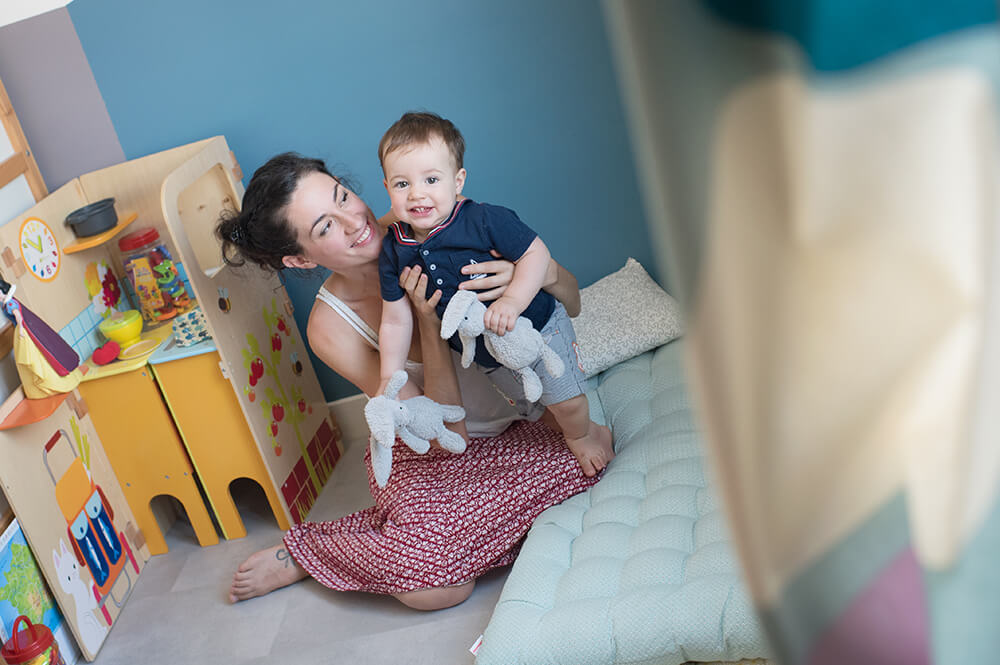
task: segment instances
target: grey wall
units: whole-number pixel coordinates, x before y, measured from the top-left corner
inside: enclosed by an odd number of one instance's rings
[[[124,154],[67,9],[62,8],[0,28],[0,75],[47,186],[51,192],[81,174],[124,161]]]
[[[66,9],[62,8],[0,28],[0,75],[49,191],[55,190],[78,175],[124,161],[124,154],[76,32]],[[11,354],[0,362],[0,402],[20,384]],[[0,494],[0,512],[7,511],[7,501]]]

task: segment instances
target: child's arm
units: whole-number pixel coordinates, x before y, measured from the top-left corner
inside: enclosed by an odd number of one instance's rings
[[[527,307],[545,283],[551,259],[550,252],[540,237],[536,236],[527,249],[515,263],[513,276],[503,296],[490,305],[483,320],[486,328],[502,336],[505,332],[513,330],[517,318]]]
[[[376,395],[381,395],[394,372],[404,368],[411,342],[413,322],[409,301],[406,297],[393,301],[383,301],[382,314],[379,331],[380,381]],[[400,399],[410,397],[408,387],[413,388],[409,381],[399,394]]]
[[[441,404],[462,405],[462,399],[450,348],[445,340],[441,339],[440,332],[441,323],[435,308],[442,294],[441,290],[436,290],[426,298],[428,279],[418,266],[402,270],[399,283],[409,296],[414,308],[414,314],[419,332],[425,380],[424,390],[427,397]],[[468,442],[468,434],[464,419],[458,422],[444,424],[448,429],[457,433]]]
[[[513,263],[503,258],[501,254],[495,250],[490,251],[495,260],[466,265],[461,268],[461,273],[465,275],[484,273],[489,276],[480,279],[463,281],[459,284],[458,289],[476,291],[478,299],[482,301],[493,301],[502,296],[513,274]],[[564,305],[570,317],[579,316],[581,306],[578,282],[572,273],[553,259],[550,259],[542,289],[552,295]]]

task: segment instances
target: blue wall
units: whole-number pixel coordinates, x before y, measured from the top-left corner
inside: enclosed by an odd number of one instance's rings
[[[75,0],[68,8],[127,159],[223,133],[248,176],[277,151],[294,150],[324,158],[334,171],[350,176],[378,215],[389,208],[375,151],[381,134],[405,109],[430,109],[452,119],[467,138],[467,196],[512,207],[545,238],[554,256],[585,285],[614,270],[631,255],[656,273],[606,32],[598,0],[512,0],[484,3],[450,0],[422,3],[418,11],[408,0],[330,1],[262,2]],[[318,282],[288,277],[288,286],[302,328]],[[357,391],[314,359],[326,396],[332,400]]]

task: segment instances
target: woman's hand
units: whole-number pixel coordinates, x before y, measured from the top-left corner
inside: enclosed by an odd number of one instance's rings
[[[499,299],[503,294],[510,283],[514,272],[514,264],[504,258],[495,250],[489,251],[497,260],[462,266],[461,271],[464,275],[484,273],[486,277],[461,282],[459,288],[465,290],[473,290],[478,291],[477,296],[480,301],[487,301]]]
[[[435,307],[442,296],[442,290],[436,289],[428,299],[426,292],[428,279],[419,266],[413,267],[405,267],[400,274],[399,283],[408,296],[418,317],[422,319],[429,317],[437,318]]]

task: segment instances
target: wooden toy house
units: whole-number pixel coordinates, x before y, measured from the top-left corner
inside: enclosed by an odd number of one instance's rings
[[[183,507],[202,546],[219,542],[208,511],[213,513],[226,538],[242,537],[246,532],[229,490],[235,479],[248,478],[261,485],[281,529],[304,520],[341,454],[340,437],[293,319],[290,301],[278,277],[255,269],[225,267],[213,228],[222,210],[239,206],[243,192],[239,168],[223,137],[214,137],[79,176],[0,229],[0,274],[16,288],[16,297],[60,334],[85,361],[104,340],[96,327],[113,310],[132,308],[122,293],[125,273],[117,243],[123,234],[142,228],[153,228],[203,314],[211,339],[187,347],[177,343],[170,320],[158,326],[146,325],[141,338],[148,351],[98,367],[91,362],[77,392],[44,400],[25,400],[21,391],[11,396],[0,411],[0,477],[7,497],[35,551],[56,551],[54,525],[69,519],[52,504],[43,515],[32,509],[39,495],[52,494],[40,451],[71,416],[78,427],[87,426],[90,450],[100,450],[114,473],[99,480],[105,494],[123,498],[121,511],[134,530],[128,539],[138,569],[149,555],[167,551],[151,502],[159,495],[173,496]],[[63,222],[69,211],[114,196],[119,222],[113,229],[79,240]],[[45,572],[51,586],[56,573],[51,556]],[[92,660],[95,648],[83,652]],[[26,482],[30,476],[47,482]]]

